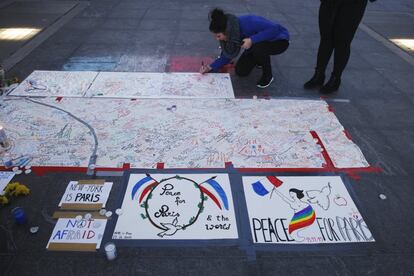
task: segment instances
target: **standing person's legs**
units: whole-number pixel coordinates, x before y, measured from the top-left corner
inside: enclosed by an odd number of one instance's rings
[[[328,64],[334,48],[334,38],[333,34],[334,28],[335,18],[338,7],[338,2],[341,0],[321,0],[319,11],[319,21],[320,43],[318,48],[317,59],[317,63],[314,75],[309,81],[305,83],[304,88],[307,89],[312,89],[322,86],[325,79],[325,71]]]
[[[334,32],[334,46],[335,50],[334,55],[334,66],[332,74],[328,82],[322,87],[320,91],[325,94],[331,93],[338,90],[341,83],[341,76],[343,71],[346,66],[350,56],[350,46],[356,31],[362,19],[367,4],[367,0],[347,0],[341,2],[341,6],[339,8],[335,23]]]
[[[350,47],[356,31],[361,21],[365,11],[367,3],[367,0],[347,0],[349,1],[344,1],[342,6],[341,6],[337,16],[337,20],[335,26],[335,30],[334,43],[335,47],[334,60],[334,65],[333,74],[340,77],[342,73],[346,66],[350,56]]]
[[[325,71],[328,64],[334,48],[334,35],[333,37],[334,26],[337,9],[337,4],[338,0],[322,0],[320,5],[319,14],[319,22],[320,42],[318,50],[317,59],[317,68],[321,71]]]

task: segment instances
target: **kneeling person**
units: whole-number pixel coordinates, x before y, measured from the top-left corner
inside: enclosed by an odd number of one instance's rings
[[[237,75],[242,76],[247,76],[255,66],[261,67],[263,72],[261,78],[257,83],[257,87],[262,88],[268,87],[273,81],[273,77],[270,56],[283,53],[289,47],[289,34],[287,29],[281,25],[259,16],[253,15],[245,15],[237,17],[231,14],[226,14],[220,9],[216,8],[210,12],[209,16],[210,22],[209,28],[219,42],[222,50],[221,55],[212,64],[200,67],[200,73],[216,72],[222,67],[230,62],[239,55],[241,49],[245,49],[237,61],[235,70]]]

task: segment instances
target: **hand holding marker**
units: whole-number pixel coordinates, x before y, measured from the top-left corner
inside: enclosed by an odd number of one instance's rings
[[[204,61],[201,62],[201,67],[199,71],[202,75],[203,74],[210,72],[212,68],[208,65],[204,65]]]

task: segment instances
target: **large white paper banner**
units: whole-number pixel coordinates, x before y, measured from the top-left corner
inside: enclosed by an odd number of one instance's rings
[[[207,74],[203,75],[196,73],[160,73],[138,72],[105,72],[83,71],[33,71],[11,94],[14,96],[44,96],[54,97],[58,96],[73,97],[99,97],[122,98],[234,98],[234,94],[230,76],[228,73]]]
[[[139,174],[131,174],[122,205],[122,214],[118,218],[112,239],[179,239],[183,240],[198,239],[238,239],[237,227],[229,178],[227,174],[155,174],[151,175]]]
[[[125,163],[129,163],[131,167],[152,168],[160,161],[170,168],[211,168],[224,167],[225,162],[232,162],[235,167],[265,168],[323,168],[325,161],[320,149],[309,132],[313,130],[318,133],[327,145],[328,153],[332,152],[331,160],[342,167],[367,167],[368,163],[356,145],[344,136],[342,126],[324,101],[298,100],[200,99],[196,101],[192,99],[143,99],[134,101],[123,99],[108,99],[64,98],[58,103],[50,98],[36,100],[67,111],[86,122],[94,129],[98,139],[97,160],[97,167],[121,167]],[[14,158],[23,155],[33,156],[31,166],[65,166],[86,167],[94,148],[94,140],[89,128],[64,112],[19,98],[4,101],[0,109],[0,118],[12,143],[9,153]]]
[[[324,243],[375,242],[373,236],[350,196],[342,180],[339,176],[247,176],[243,178],[243,183],[253,241],[255,243],[311,244]]]
[[[211,74],[202,75],[198,73],[158,73],[136,72],[100,72],[87,92],[85,96],[92,97],[132,98],[234,98],[234,93],[229,73]]]
[[[103,184],[79,184],[78,181],[70,181],[60,202],[58,206],[62,206],[62,204],[80,204],[78,205],[87,204],[101,204],[104,208],[108,198],[112,187],[113,182],[106,182]]]
[[[98,72],[84,71],[81,72],[77,71],[35,71],[23,81],[20,84],[11,94],[15,96],[50,96],[83,97],[89,87],[92,83]]]
[[[106,219],[89,219],[91,220],[82,219],[78,220],[74,218],[59,218],[55,226],[51,236],[47,245],[47,248],[49,248],[50,244],[56,243],[57,244],[96,244],[96,249],[99,249],[102,240],[106,225],[107,221]]]

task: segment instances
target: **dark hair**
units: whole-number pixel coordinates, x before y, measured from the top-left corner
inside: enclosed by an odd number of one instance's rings
[[[289,192],[293,192],[296,193],[297,198],[300,199],[304,197],[304,195],[303,190],[300,190],[293,188],[289,190]]]
[[[225,33],[227,24],[227,18],[225,14],[224,15],[224,11],[218,8],[214,8],[216,9],[211,10],[209,14],[209,19],[210,23],[209,30],[214,33]]]

